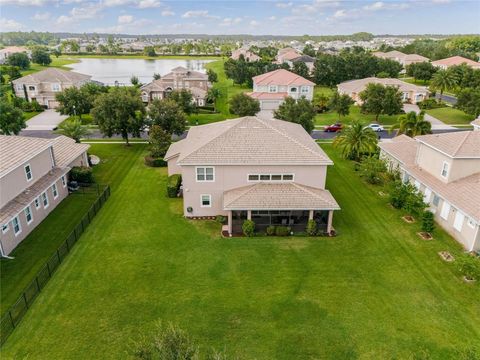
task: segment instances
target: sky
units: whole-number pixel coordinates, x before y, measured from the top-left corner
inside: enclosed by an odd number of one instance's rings
[[[301,0],[228,1],[222,0],[208,1],[116,0],[0,0],[0,31],[90,32],[134,34],[242,34],[265,35],[324,35],[347,34],[364,31],[376,34],[480,34],[480,0],[407,0],[399,1],[385,0],[381,1]]]

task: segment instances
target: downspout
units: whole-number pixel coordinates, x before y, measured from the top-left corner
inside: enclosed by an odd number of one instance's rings
[[[24,83],[23,86],[24,96],[27,102],[29,101],[28,94],[26,89],[26,85]]]

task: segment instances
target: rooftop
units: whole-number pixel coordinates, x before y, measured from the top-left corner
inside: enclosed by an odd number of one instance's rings
[[[91,76],[71,71],[62,70],[57,68],[48,68],[48,69],[37,72],[20,78],[12,81],[14,84],[19,83],[40,83],[44,82],[53,83],[75,83],[90,80]]]
[[[253,77],[253,82],[257,85],[308,85],[315,86],[315,83],[296,74],[291,72],[284,69],[278,69],[273,71],[260,75]]]
[[[480,158],[480,131],[457,131],[459,132],[454,132],[439,134],[425,135],[416,137],[417,141],[425,144],[453,158]]]
[[[392,78],[382,78],[370,77],[362,79],[355,80],[351,80],[343,82],[337,85],[339,89],[342,89],[351,92],[359,93],[359,92],[363,91],[366,86],[371,83],[378,84],[393,86],[396,86],[402,91],[428,92],[427,87],[419,86],[402,81],[398,79]]]
[[[432,62],[433,65],[442,65],[449,66],[465,64],[473,66],[479,66],[480,68],[480,63],[477,62],[470,59],[459,56],[453,56],[448,58],[437,60]]]

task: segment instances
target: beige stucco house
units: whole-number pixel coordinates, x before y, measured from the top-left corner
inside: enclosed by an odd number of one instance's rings
[[[239,59],[242,54],[244,58],[244,59],[249,62],[253,62],[261,60],[261,57],[257,55],[249,50],[245,48],[238,48],[240,49],[233,50],[231,55],[230,58],[234,60],[238,60]]]
[[[283,48],[278,50],[275,63],[280,64],[282,64],[292,60],[301,56],[303,54],[302,53],[290,47],[286,47],[288,48]]]
[[[191,128],[186,138],[171,145],[165,157],[168,162],[169,175],[177,173],[182,175],[183,187],[184,213],[185,217],[198,217],[222,215],[228,217],[228,234],[242,233],[241,227],[244,221],[249,218],[256,223],[256,229],[263,232],[270,224],[290,226],[293,231],[304,231],[308,220],[315,219],[322,230],[328,232],[332,230],[333,211],[338,210],[339,206],[325,186],[327,167],[333,163],[323,151],[300,125],[279,120],[263,120],[256,117],[244,117]]]
[[[307,67],[311,75],[314,71],[315,58],[308,55],[301,55],[294,58],[285,61],[291,68],[297,63],[299,62],[304,63]]]
[[[382,52],[378,51],[372,53],[372,55],[379,58],[393,60],[398,62],[405,67],[413,63],[425,62],[429,62],[431,60],[421,55],[415,54],[405,54],[399,51],[394,50],[389,52]]]
[[[55,95],[65,89],[74,86],[79,87],[90,81],[91,76],[78,73],[71,71],[67,71],[55,68],[51,68],[19,78],[12,81],[16,97],[25,98],[28,102],[35,100],[41,105],[43,105],[49,108],[55,108],[59,105],[55,98]]]
[[[473,68],[474,69],[480,69],[480,63],[467,58],[466,58],[459,56],[453,56],[448,58],[437,60],[432,62],[432,65],[441,69],[445,70],[452,66],[456,66],[464,64]]]
[[[277,109],[287,96],[297,99],[302,96],[311,101],[313,97],[315,83],[296,74],[283,69],[279,69],[264,74],[253,77],[253,91],[246,94],[253,98],[259,100],[260,104],[261,110],[272,110]]]
[[[403,102],[415,104],[429,97],[429,92],[426,87],[414,85],[394,78],[381,78],[371,77],[362,79],[346,81],[337,85],[338,92],[341,94],[347,94],[354,100],[356,104],[360,105],[362,102],[359,95],[362,91],[366,89],[367,85],[372,83],[377,84],[381,84],[385,86],[396,86],[402,94]]]
[[[168,94],[174,90],[186,89],[190,91],[197,106],[205,106],[207,99],[207,94],[210,84],[208,81],[208,75],[197,71],[189,70],[183,67],[176,67],[169,73],[163,76],[161,79],[155,80],[148,84],[142,86],[140,89],[143,102],[148,103],[155,99],[162,99],[168,96]]]
[[[26,53],[30,58],[31,56],[31,52],[28,48],[19,46],[8,46],[1,49],[0,50],[0,64],[4,64],[9,56],[16,53]]]
[[[430,206],[430,210],[435,214],[436,221],[469,251],[480,251],[480,131],[462,131],[440,134],[419,136],[413,139],[403,135],[397,137],[391,142],[380,142],[381,157],[387,160],[392,170],[399,169],[403,181],[410,181],[424,196],[424,201]]]
[[[67,184],[68,178],[68,173],[73,166],[88,166],[87,151],[89,144],[78,144],[73,140],[64,136],[60,136],[54,139],[45,139],[28,137],[0,135],[0,256],[7,256],[68,194]]]

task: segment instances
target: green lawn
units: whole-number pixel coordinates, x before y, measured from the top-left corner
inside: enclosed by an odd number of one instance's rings
[[[473,115],[469,115],[460,110],[454,108],[448,107],[444,107],[440,108],[426,110],[426,113],[430,115],[447,124],[453,125],[464,124],[469,125],[471,121],[473,121],[475,117]]]
[[[329,87],[318,85],[314,87],[314,96],[320,94],[328,97],[332,96],[335,90]]]
[[[27,121],[31,119],[33,117],[39,114],[40,112],[33,111],[31,112],[23,112],[25,121]]]
[[[343,209],[334,216],[334,225],[340,235],[334,238],[220,238],[218,223],[186,221],[181,214],[181,199],[169,199],[165,197],[166,168],[146,168],[143,164],[144,145],[93,145],[90,152],[100,156],[106,163],[115,162],[112,171],[98,176],[103,180],[114,179],[111,197],[1,350],[3,358],[79,359],[90,358],[114,359],[128,358],[133,342],[151,330],[159,320],[175,323],[189,333],[204,349],[213,347],[244,359],[399,359],[416,358],[447,359],[458,358],[457,351],[480,344],[480,285],[463,283],[453,264],[442,262],[436,252],[444,249],[456,254],[461,252],[460,246],[441,230],[435,230],[435,241],[426,242],[417,238],[418,224],[408,225],[400,219],[402,213],[389,207],[386,200],[377,194],[378,189],[365,185],[354,172],[352,163],[340,160],[329,145],[323,145],[336,164],[329,168],[327,185]]]
[[[375,122],[375,115],[368,115],[360,113],[360,107],[353,105],[350,108],[350,114],[344,117],[340,117],[340,122],[345,124],[349,124],[354,120],[358,120],[366,124],[370,123]],[[316,115],[315,120],[315,125],[329,125],[339,121],[338,113],[331,111],[325,113]],[[385,125],[391,125],[396,123],[399,115],[379,115],[379,123]]]
[[[30,64],[30,68],[21,72],[22,76],[25,76],[39,71],[44,70],[50,67],[54,67],[59,68],[66,70],[70,70],[71,69],[66,66],[67,65],[74,63],[79,61],[78,60],[61,57],[57,58],[53,56],[51,56],[52,61],[50,65],[48,66],[44,66],[37,64],[32,63]]]

